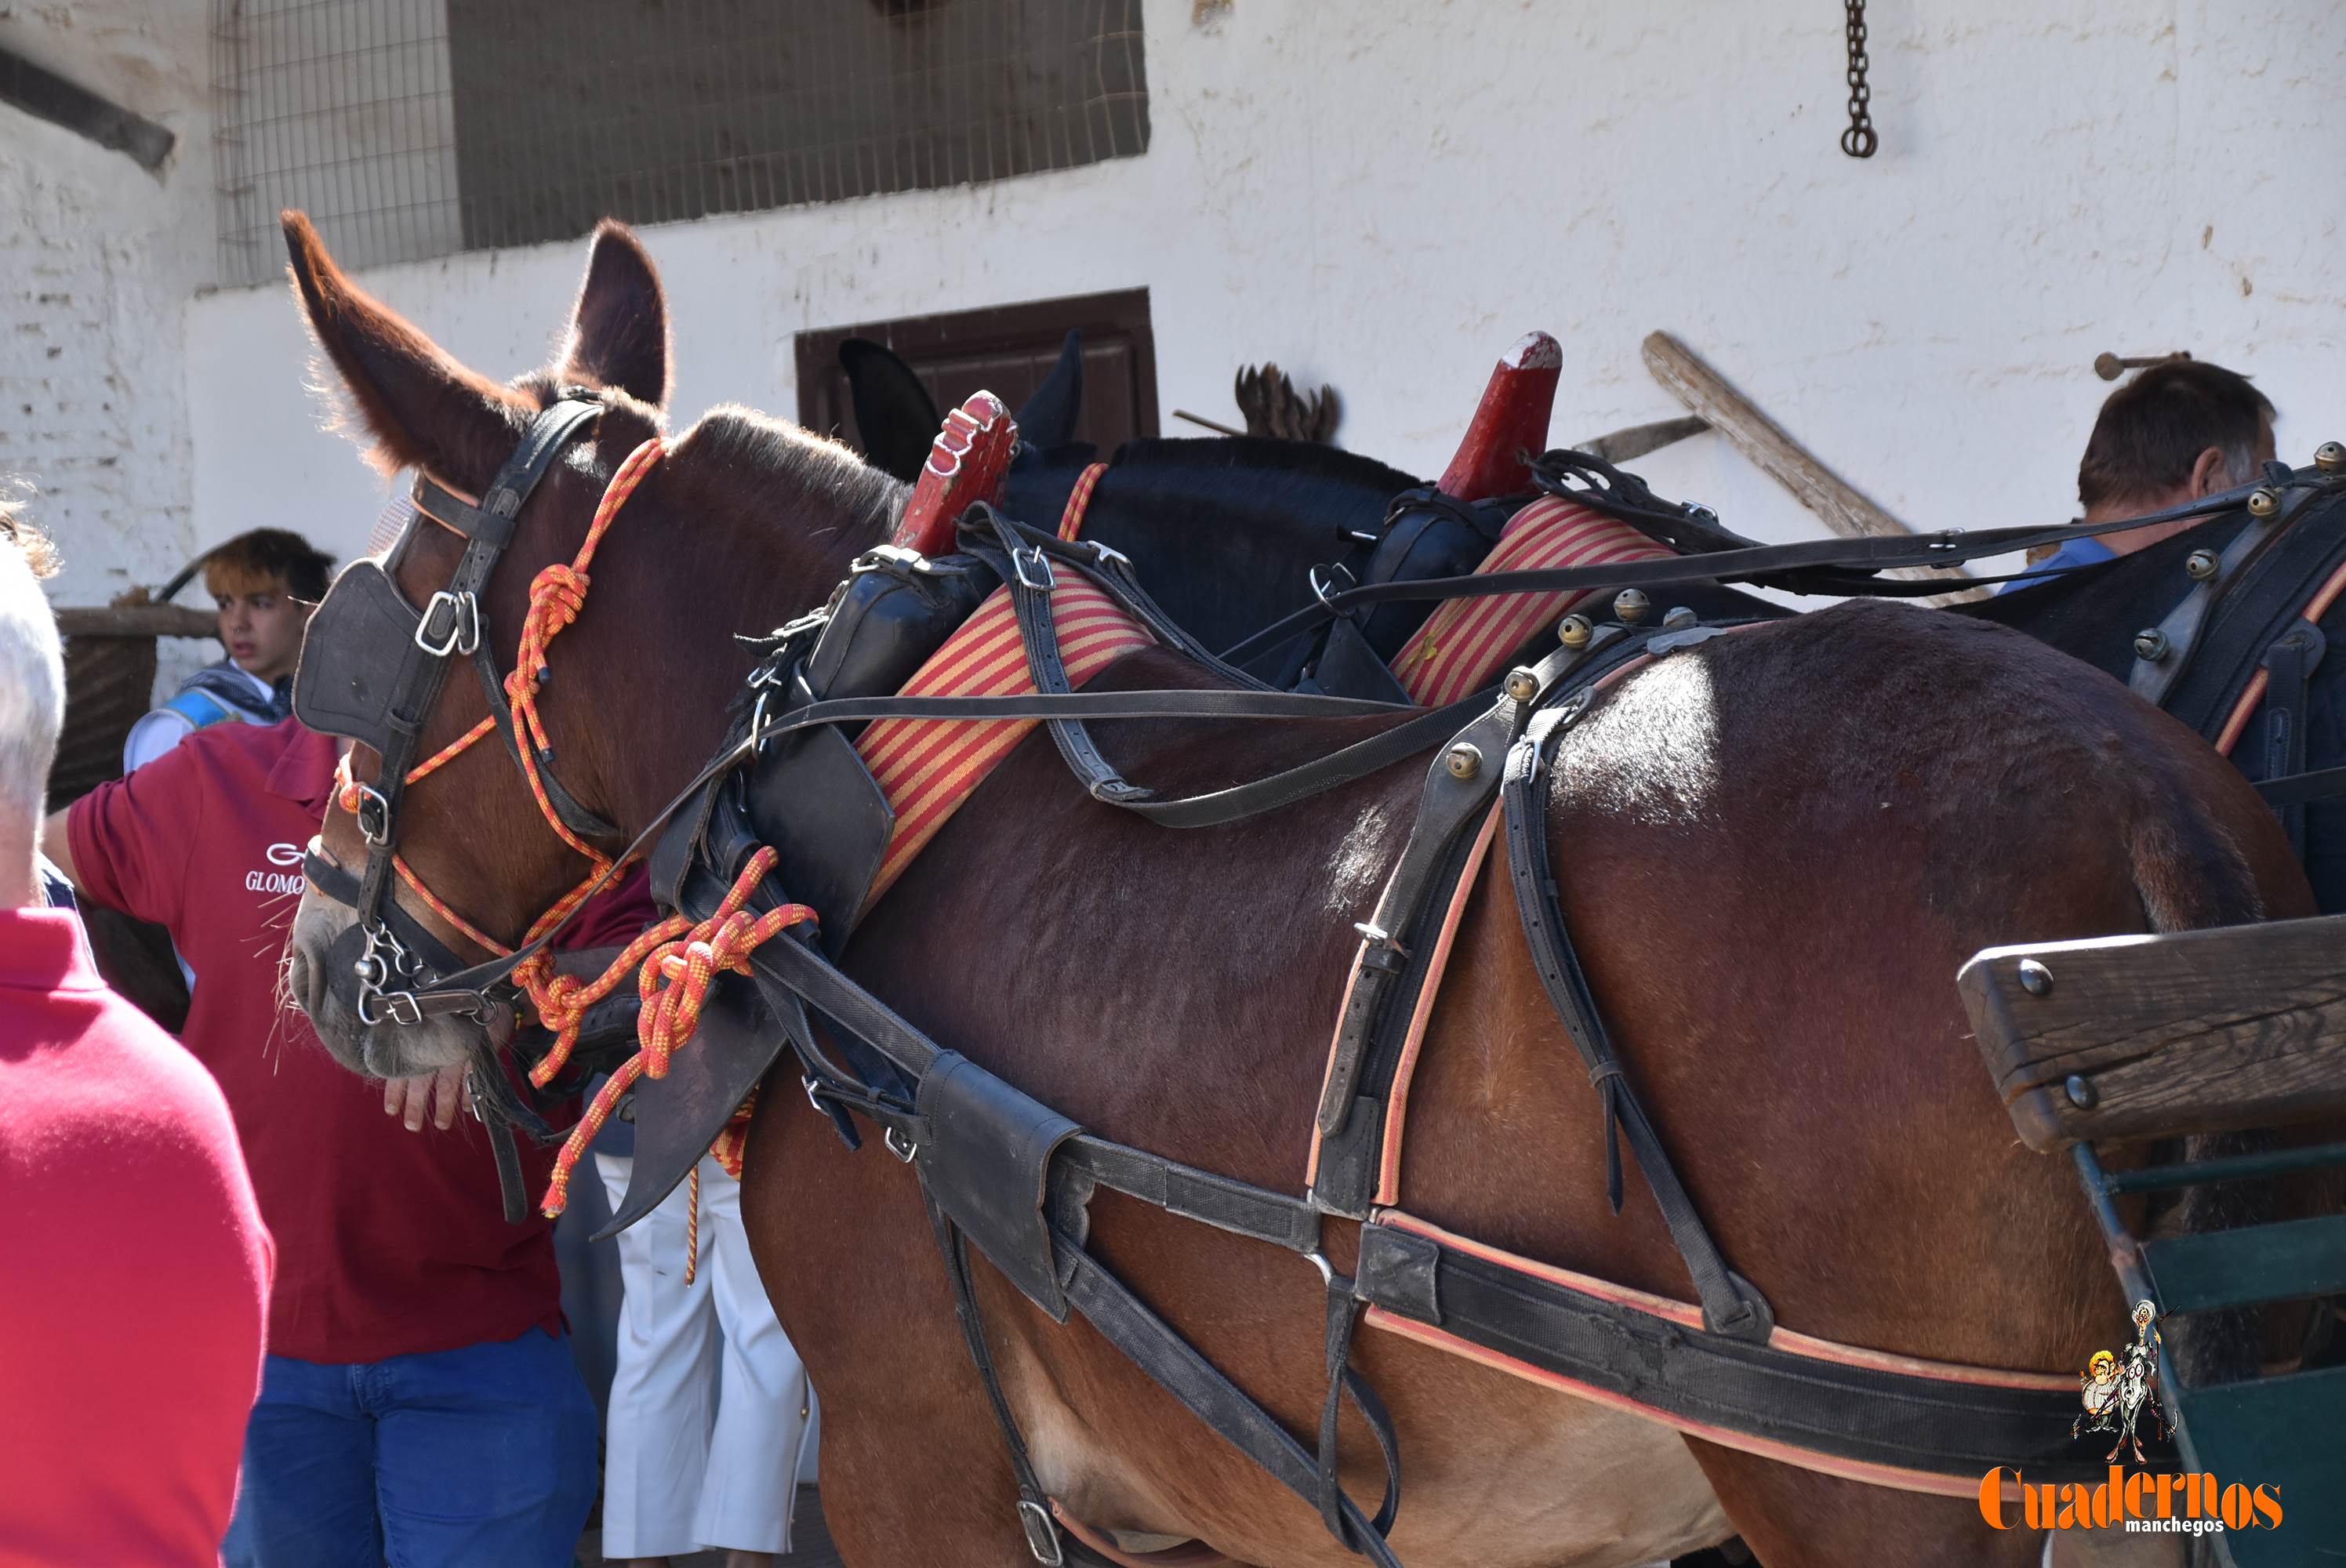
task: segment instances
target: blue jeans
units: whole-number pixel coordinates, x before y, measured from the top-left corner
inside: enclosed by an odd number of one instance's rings
[[[246,1435],[240,1492],[222,1553],[227,1568],[569,1568],[597,1491],[597,1415],[565,1342],[536,1328],[515,1339],[351,1365],[319,1364],[270,1354]]]

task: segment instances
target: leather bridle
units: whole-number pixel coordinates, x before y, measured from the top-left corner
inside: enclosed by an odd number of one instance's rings
[[[311,620],[295,680],[293,709],[304,726],[373,747],[381,761],[372,784],[342,779],[336,799],[352,811],[368,852],[364,871],[354,877],[311,844],[303,864],[310,887],[352,910],[357,919],[328,952],[327,983],[365,1024],[416,1025],[436,1015],[485,1019],[515,993],[514,972],[541,950],[553,931],[543,917],[522,949],[506,951],[432,894],[398,854],[400,812],[407,787],[494,727],[537,791],[549,820],[565,839],[597,860],[603,877],[618,863],[581,843],[618,839],[618,830],[584,805],[554,777],[550,748],[522,754],[525,726],[494,660],[481,597],[513,536],[519,512],[565,447],[605,411],[592,395],[567,392],[536,415],[475,506],[421,473],[413,488],[416,512],[464,538],[464,553],[450,581],[418,612],[382,563],[361,560],[344,571]],[[472,660],[489,707],[489,718],[463,739],[417,768],[424,728],[456,659]],[[469,966],[392,897],[393,878],[406,881],[442,918],[499,956]],[[556,907],[566,917],[602,878],[597,875]],[[412,520],[384,559],[395,564],[407,546]]]

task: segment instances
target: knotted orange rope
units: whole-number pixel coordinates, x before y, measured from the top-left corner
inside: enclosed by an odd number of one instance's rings
[[[525,947],[573,912],[613,864],[611,859],[569,830],[552,806],[540,768],[552,752],[536,698],[548,676],[547,651],[553,638],[578,618],[590,584],[587,569],[603,537],[623,505],[665,450],[657,434],[637,446],[620,464],[602,495],[584,541],[571,563],[548,565],[533,580],[514,667],[502,683],[513,712],[521,766],[543,817],[566,844],[590,861],[589,874],[534,922],[522,941]],[[434,912],[474,943],[501,957],[514,952],[469,922],[427,888],[401,856],[394,854],[392,864],[403,881]],[[411,786],[447,764],[496,728],[493,714],[409,771],[403,782]],[[540,952],[515,968],[514,977],[543,1012],[554,981],[551,952]],[[343,809],[356,813],[360,799],[346,753],[338,768],[337,801]]]
[[[568,1184],[578,1159],[605,1125],[622,1095],[641,1077],[664,1078],[674,1054],[694,1033],[709,985],[719,972],[750,972],[749,954],[783,931],[817,918],[810,907],[791,902],[753,917],[744,905],[776,860],[775,850],[763,847],[755,853],[717,910],[708,920],[691,925],[677,915],[645,933],[597,980],[579,992],[605,994],[640,961],[638,985],[644,1006],[638,1019],[638,1051],[610,1076],[572,1131],[558,1156],[541,1209],[550,1218],[566,1207]],[[729,1172],[739,1175],[739,1136],[733,1137]],[[729,1125],[718,1142],[725,1145],[734,1129]],[[748,1105],[733,1119],[740,1124]]]

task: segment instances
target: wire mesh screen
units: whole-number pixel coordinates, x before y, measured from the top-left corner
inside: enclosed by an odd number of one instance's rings
[[[287,205],[309,210],[341,259],[361,265],[576,237],[607,215],[645,224],[996,179],[1143,153],[1149,133],[1139,0],[215,0],[223,281],[258,282],[282,264],[274,215]]]

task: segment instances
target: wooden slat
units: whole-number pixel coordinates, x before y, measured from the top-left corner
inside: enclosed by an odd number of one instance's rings
[[[174,604],[135,604],[110,606],[58,608],[55,613],[60,634],[66,636],[171,636],[209,637],[219,635],[216,613]]]
[[[1690,414],[1680,418],[1627,427],[1575,443],[1576,449],[1619,466],[1710,430],[1708,420]]]
[[[2143,1255],[2166,1313],[2186,1312],[2302,1299],[2346,1291],[2346,1217],[2334,1215],[2220,1231],[2147,1239],[2142,1243]]]
[[[1758,467],[1784,486],[1834,533],[1844,537],[1905,537],[1913,531],[1837,474],[1686,346],[1667,332],[1655,331],[1643,341],[1643,356],[1649,372],[1695,414],[1707,421]],[[1896,578],[1958,584],[1969,575],[1960,569],[1900,568],[1884,574]],[[1986,589],[1960,589],[1928,601],[1943,605],[1984,596]]]
[[[1986,1065],[2025,1142],[2042,1152],[2092,1139],[2148,1137],[2346,1116],[2346,915],[2158,936],[2134,936],[1984,950],[1964,966],[1957,980]],[[2052,979],[2045,995],[2034,995],[2021,983],[2021,965],[2039,962]],[[2076,1105],[2064,1084],[2073,1074],[2087,1084],[2091,1108]]]

